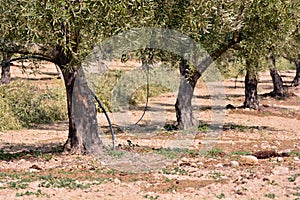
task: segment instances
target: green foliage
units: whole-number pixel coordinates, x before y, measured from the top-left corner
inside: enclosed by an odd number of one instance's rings
[[[143,86],[139,88],[139,89],[135,91],[130,100],[129,104],[132,105],[136,105],[138,104],[146,101],[147,95],[147,86]],[[149,95],[148,97],[155,97],[163,93],[165,93],[171,91],[167,88],[163,86],[150,84],[149,87]]]
[[[28,196],[35,195],[37,197],[44,196],[48,196],[46,197],[50,198],[49,195],[42,193],[42,192],[39,188],[36,192],[28,191],[27,191],[23,193],[16,193],[16,197]]]
[[[197,130],[202,132],[206,132],[210,130],[209,124],[205,124],[201,122],[199,122]]]
[[[24,181],[20,180],[22,181],[11,181],[7,183],[8,187],[8,188],[13,189],[25,189],[27,188],[29,184],[28,185],[28,181]]]
[[[185,170],[178,167],[174,167],[176,168],[166,168],[162,169],[161,173],[163,174],[170,175],[188,175],[189,173],[189,172]]]
[[[124,71],[120,70],[108,70],[98,79],[94,79],[93,82],[96,86],[95,89],[95,93],[100,100],[104,106],[106,110],[110,111],[112,110],[111,105],[112,107],[112,92],[114,88],[120,79],[125,73]],[[146,89],[147,87],[148,86],[144,85],[139,88],[133,92],[128,103],[132,106],[136,106],[137,105],[145,102],[147,97],[147,91]],[[169,92],[170,90],[164,86],[151,84],[149,86],[149,95],[148,97],[155,97],[163,93]],[[127,89],[131,90],[136,88],[128,88],[126,87],[130,87],[130,84],[129,86],[125,86],[120,89]],[[98,106],[97,109],[100,113],[102,111]]]
[[[268,198],[275,199],[276,197],[277,196],[273,193],[270,193],[263,195]]]
[[[223,129],[226,130],[235,130],[239,132],[245,132],[250,130],[250,128],[254,129],[258,129],[258,127],[250,127],[243,125],[231,124],[227,124],[223,126]]]
[[[208,150],[201,152],[201,155],[208,157],[218,157],[223,154],[223,150],[219,148],[212,148],[214,149]]]
[[[153,149],[154,151],[152,152],[165,156],[166,158],[173,159],[177,158],[181,156],[194,156],[198,153],[194,150],[192,150],[184,148],[161,148],[157,149]]]
[[[50,188],[50,187],[55,188],[62,188],[75,189],[79,188],[83,189],[91,187],[90,186],[90,184],[82,184],[78,181],[70,178],[55,178],[51,175],[47,175],[49,176],[41,176],[40,179],[43,180],[39,185],[39,187],[43,187]]]
[[[12,153],[6,153],[2,150],[0,150],[0,160],[11,161],[9,160],[21,158],[23,156],[25,155],[22,153],[16,153],[10,154]]]
[[[111,109],[111,99],[112,91],[115,86],[117,82],[124,73],[124,71],[118,70],[107,70],[101,77],[100,79],[95,79],[94,82],[96,86],[95,89],[95,93],[99,99],[102,103],[106,110],[110,111]],[[97,111],[102,111],[97,104]]]
[[[225,197],[224,193],[220,193],[222,194],[220,194],[215,196],[219,199],[224,199]]]
[[[157,200],[159,197],[159,195],[153,196],[146,194],[148,195],[145,195],[142,197],[148,199],[153,200]]]
[[[218,171],[215,171],[211,172],[208,174],[210,178],[212,178],[216,180],[220,180],[222,177],[222,173]]]
[[[80,60],[99,42],[120,32],[135,27],[153,27],[174,29],[193,38],[197,42],[201,44],[207,51],[211,52],[230,39],[236,31],[241,33],[243,42],[241,43],[244,50],[249,53],[258,52],[254,55],[265,55],[266,47],[283,45],[281,42],[286,34],[291,32],[296,26],[297,9],[299,2],[295,1],[286,1],[272,0],[268,1],[260,0],[254,1],[250,0],[226,1],[211,0],[183,1],[172,0],[168,1],[161,0],[155,1],[150,0],[144,1],[113,1],[109,0],[101,1],[53,1],[25,0],[9,2],[4,1],[0,3],[0,14],[2,21],[0,25],[0,34],[5,40],[10,41],[36,43],[62,47],[66,51],[71,52],[74,58]]]
[[[292,177],[288,177],[288,181],[291,182],[295,182],[298,177],[300,177],[300,174],[296,174],[294,175],[290,176]]]
[[[1,96],[0,101],[0,106],[1,110],[0,115],[0,130],[19,129],[29,127],[36,123],[48,123],[60,120],[64,120],[67,118],[67,114],[65,101],[65,97],[63,88],[49,89],[40,89],[37,87],[21,81],[17,81],[8,85],[4,85],[0,87],[0,92]]]
[[[247,151],[234,151],[236,152],[232,152],[231,155],[251,155],[251,152]]]

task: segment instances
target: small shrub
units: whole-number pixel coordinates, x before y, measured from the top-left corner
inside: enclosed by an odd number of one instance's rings
[[[164,156],[165,157],[170,159],[174,159],[179,157],[182,156],[194,156],[198,153],[194,150],[192,150],[185,148],[159,148],[157,149],[152,149],[154,150],[153,152]]]
[[[277,196],[273,193],[271,193],[263,195],[268,198],[275,199],[276,197]]]
[[[27,128],[34,124],[45,123],[50,123],[56,121],[63,120],[67,119],[67,108],[66,103],[65,92],[64,88],[46,89],[41,89],[23,81],[15,81],[8,85],[4,85],[0,87],[0,131],[16,129]]]
[[[213,149],[205,151],[203,151],[202,150],[201,155],[208,157],[218,157],[224,154],[222,149],[218,148],[213,148]]]
[[[201,122],[199,122],[198,126],[197,130],[198,128],[198,131],[205,132],[209,131],[210,127],[208,124],[205,124]]]

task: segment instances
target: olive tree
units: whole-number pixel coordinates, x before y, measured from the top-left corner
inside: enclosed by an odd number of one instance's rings
[[[180,31],[190,36],[205,49],[209,52],[211,59],[200,63],[196,66],[192,66],[187,62],[181,58],[180,65],[180,74],[187,79],[181,79],[181,84],[177,98],[176,105],[177,120],[180,127],[184,129],[188,129],[197,123],[192,114],[192,110],[191,101],[195,85],[202,74],[212,62],[216,61],[231,48],[238,50],[235,55],[245,63],[247,72],[245,80],[245,96],[244,107],[258,109],[259,105],[257,93],[258,76],[257,75],[261,61],[269,52],[269,48],[274,47],[276,52],[280,52],[282,46],[284,46],[283,40],[295,25],[295,15],[297,15],[298,2],[273,0],[268,1],[258,0],[254,1],[250,0],[244,1],[211,1],[179,1],[173,2],[174,11],[168,14],[171,16],[165,16],[167,12],[161,12],[165,18],[172,20],[167,23],[170,27]],[[192,70],[190,68],[200,68],[204,71]],[[169,10],[170,4],[168,4],[166,10]],[[160,11],[166,7],[161,6]],[[174,12],[183,7],[179,12]]]
[[[253,90],[249,96],[251,98],[256,91],[257,79],[255,74],[260,56],[265,54],[264,49],[277,41],[284,26],[289,26],[289,15],[294,5],[293,1],[286,1],[272,0],[268,1],[258,0],[240,0],[236,1],[226,0],[222,1],[216,0],[175,0],[167,1],[161,0],[133,1],[114,0],[96,1],[83,1],[79,0],[69,1],[64,0],[54,1],[25,0],[21,1],[1,1],[0,6],[1,21],[0,26],[0,49],[7,60],[13,54],[23,56],[50,61],[57,65],[62,71],[67,94],[69,125],[69,135],[64,149],[77,153],[86,152],[85,137],[92,141],[92,149],[101,148],[102,144],[98,134],[95,106],[84,76],[80,70],[81,63],[97,44],[107,38],[128,29],[147,26],[152,27],[174,29],[190,37],[210,53],[210,58],[193,65],[182,57],[178,58],[180,62],[180,72],[182,77],[176,103],[177,120],[180,127],[184,129],[188,129],[196,124],[192,111],[191,101],[196,83],[210,64],[216,60],[231,48],[239,49],[238,55],[246,59],[249,76],[245,85],[253,85]],[[76,125],[74,119],[73,96],[74,90],[77,96],[75,102],[82,117]],[[247,93],[245,102],[252,102],[257,103],[256,99],[248,101]],[[75,79],[81,84],[75,84]],[[9,74],[8,70],[2,74]],[[201,70],[190,70],[200,68]],[[248,103],[244,104],[248,108]]]
[[[63,1],[65,0],[54,1],[25,0],[23,1],[1,1],[0,6],[0,14],[1,18],[0,29],[0,36],[1,52],[5,55],[16,55],[21,58],[32,58],[49,61],[55,64],[61,69],[63,76],[67,94],[69,125],[69,134],[67,142],[65,144],[65,150],[69,150],[74,153],[82,153],[86,151],[86,146],[83,135],[91,141],[91,149],[102,148],[102,143],[98,135],[95,107],[93,102],[93,98],[84,79],[84,76],[78,77],[80,73],[80,64],[85,57],[93,48],[98,43],[104,38],[114,34],[122,24],[120,23],[126,23],[126,12],[123,8],[125,2],[109,1]],[[82,120],[75,124],[74,116],[73,97],[73,91],[76,91],[76,106],[82,113]],[[4,69],[3,74],[9,74],[9,71]],[[76,78],[79,83],[74,85]],[[6,61],[9,56],[3,57]],[[13,59],[18,61],[18,58]]]

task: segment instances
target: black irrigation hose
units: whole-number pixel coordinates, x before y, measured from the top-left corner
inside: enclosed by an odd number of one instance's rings
[[[146,79],[147,83],[146,90],[146,102],[143,113],[141,117],[139,119],[135,124],[137,125],[143,118],[146,112],[148,107],[149,97],[149,88],[150,90],[149,85],[149,67],[147,63],[146,68],[147,68]]]
[[[90,90],[90,91],[97,102],[104,113],[109,124],[110,130],[111,130],[112,140],[112,149],[115,150],[115,136],[111,121],[110,120],[110,119],[106,111],[106,110],[101,102],[95,94]]]

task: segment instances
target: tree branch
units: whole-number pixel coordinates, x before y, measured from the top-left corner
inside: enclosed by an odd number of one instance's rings
[[[45,61],[53,62],[53,61],[47,58],[42,56],[32,55],[26,55],[28,56],[23,56],[11,59],[5,61],[0,65],[4,66],[8,66],[11,62],[22,60],[31,59],[46,60]]]
[[[0,44],[2,47],[2,51],[15,54],[16,53],[24,55],[34,56],[38,59],[46,60],[54,63],[57,64],[57,59],[60,53],[60,52],[57,48],[53,48],[49,46],[45,45],[36,44],[36,43],[23,44],[8,42],[1,42]]]

